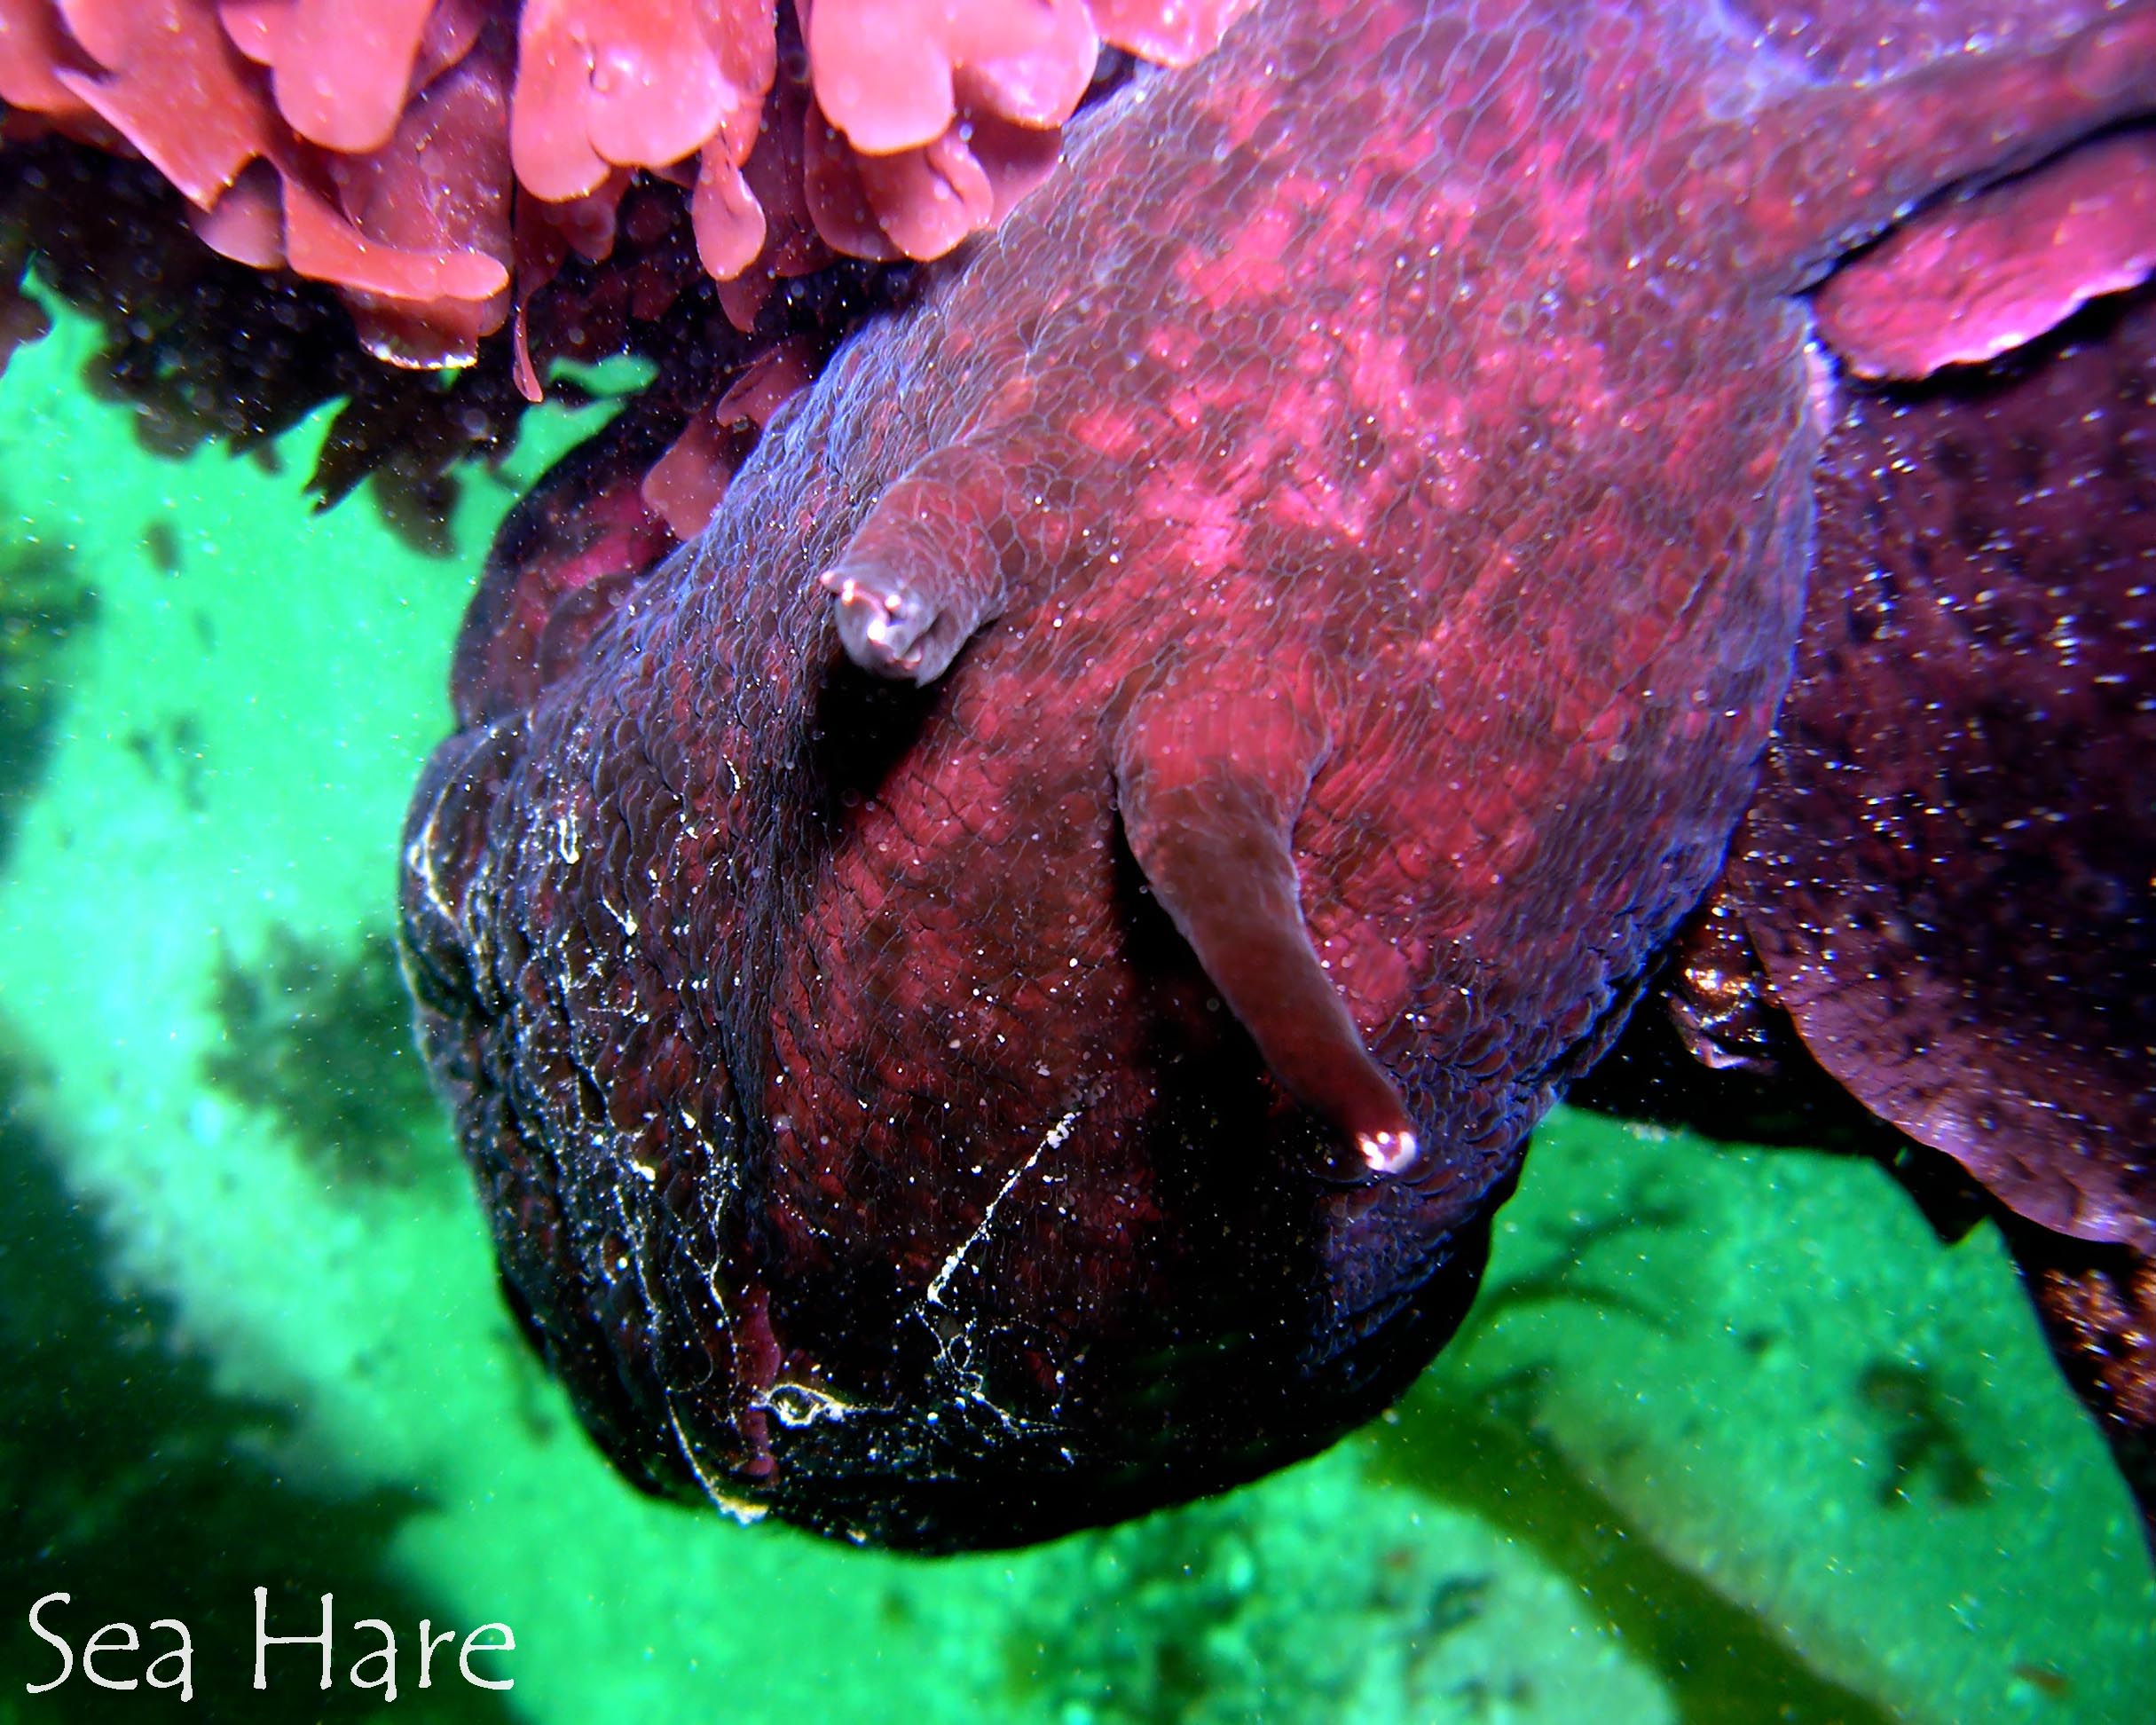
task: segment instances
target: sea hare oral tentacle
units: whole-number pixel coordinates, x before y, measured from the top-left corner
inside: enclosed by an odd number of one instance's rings
[[[1374,1172],[1398,1173],[1417,1155],[1417,1132],[1395,1085],[1372,1056],[1318,956],[1302,917],[1290,835],[1314,773],[1327,748],[1325,736],[1275,692],[1254,686],[1232,691],[1219,673],[1142,695],[1117,731],[1113,760],[1123,831],[1152,887],[1286,1090],[1333,1124]]]
[[[851,659],[868,671],[925,685],[941,676],[967,641],[1002,608],[1006,589],[1005,563],[1019,554],[1014,513],[1007,495],[1011,484],[997,454],[979,445],[963,443],[938,451],[887,491],[820,582],[833,595],[838,634]]]
[[[820,579],[837,599],[836,614],[839,636],[850,658],[862,667],[885,676],[910,679],[924,683],[933,681],[948,665],[963,636],[948,630],[942,645],[928,638],[945,615],[926,595],[893,571],[857,556],[853,562],[828,571]]]

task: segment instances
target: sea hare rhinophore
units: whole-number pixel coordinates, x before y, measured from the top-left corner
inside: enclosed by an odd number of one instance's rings
[[[1321,1445],[1392,1398],[1458,1322],[1529,1129],[1613,1038],[1676,927],[1718,878],[1792,672],[1814,540],[1815,463],[1837,405],[1806,292],[1929,200],[2031,169],[2156,106],[2156,5],[2068,5],[1982,48],[1871,64],[1793,44],[1786,17],[1696,0],[1491,4],[1272,0],[1191,69],[1140,75],[1071,127],[1067,167],[904,310],[871,321],[775,419],[696,544],[644,573],[625,477],[592,458],[565,478],[588,530],[570,557],[530,530],[506,537],[459,654],[459,730],[431,763],[407,829],[404,915],[426,1036],[492,1211],[507,1288],[610,1454],[643,1485],[859,1538],[938,1548],[1031,1540],[1246,1477]],[[2048,258],[2054,316],[2114,281],[2137,240],[2131,221]],[[1856,271],[1826,329],[1862,330],[1867,276]],[[1912,266],[1880,250],[1871,291],[1910,296]]]

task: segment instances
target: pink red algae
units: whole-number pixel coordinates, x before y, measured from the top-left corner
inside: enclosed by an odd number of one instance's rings
[[[930,259],[995,221],[1055,162],[1059,128],[1088,93],[1104,43],[1175,64],[1208,49],[1239,0],[943,0],[917,5],[900,0],[0,0],[0,94],[12,138],[49,130],[146,158],[182,195],[195,234],[228,258],[334,287],[373,354],[406,367],[464,366],[498,331],[513,348],[516,386],[536,399],[545,358],[583,349],[582,312],[602,324],[620,315],[616,295],[569,285],[565,311],[535,316],[532,303],[575,258],[637,272],[629,313],[641,321],[662,317],[697,274],[717,282],[727,319],[746,332],[777,286],[822,271],[836,258]],[[700,526],[731,465],[727,433],[739,420],[724,381],[700,400],[649,501],[681,534]],[[11,285],[0,288],[0,357],[35,323]],[[640,179],[679,188],[673,206],[629,197]],[[659,241],[677,221],[686,231],[685,257]],[[751,360],[779,337],[736,345]]]
[[[572,248],[595,256],[611,244],[619,200],[635,169],[661,172],[691,186],[698,256],[720,281],[795,272],[824,245],[861,256],[935,256],[983,225],[1054,158],[1057,130],[1085,94],[1103,41],[1176,64],[1205,51],[1235,8],[1225,0],[1176,4],[1051,0],[1036,6],[802,0],[783,28],[770,0],[543,0],[522,7],[475,0],[8,0],[0,6],[0,100],[60,129],[142,153],[188,198],[204,239],[230,256],[335,284],[352,303],[364,338],[385,359],[429,366],[463,359],[509,316],[511,286],[528,296]],[[807,36],[800,75],[780,76],[780,45]]]
[[[1965,403],[1939,368],[2020,343],[2142,267],[2145,201],[2087,192],[2088,162],[2156,109],[2156,4],[1908,7],[1271,0],[1186,71],[1140,75],[1072,123],[1065,166],[908,308],[870,319],[769,423],[694,547],[652,565],[623,489],[637,459],[589,451],[511,522],[459,648],[458,731],[431,763],[408,826],[403,905],[425,1037],[491,1206],[508,1294],[616,1462],[645,1486],[858,1538],[935,1548],[1029,1540],[1241,1479],[1320,1445],[1394,1397],[1458,1322],[1530,1127],[1612,1041],[1688,914],[1712,890],[1729,960],[1868,1106],[1955,1154],[2041,1221],[2130,1254],[2152,1243],[2146,1036],[2147,812],[2115,785],[2147,758],[2145,414],[2136,325],[2086,335],[2093,357],[2010,401]],[[2123,831],[2050,821],[2042,768],[2062,738]],[[1858,400],[1843,364],[1936,392],[1944,430]],[[2060,525],[2059,486],[2092,488],[2096,521],[2049,573],[2026,555]],[[1968,256],[2010,259],[2026,290],[1970,295],[1955,273]],[[1904,460],[1971,483],[1899,505],[1888,479]],[[2085,988],[2087,1019],[2050,1041],[2022,1036],[2065,989]],[[1904,840],[1875,819],[1881,802],[1951,824]],[[2070,902],[2018,946],[2043,882],[2068,882]],[[1942,349],[1881,299],[1964,326]],[[2042,441],[2098,400],[2120,426]]]

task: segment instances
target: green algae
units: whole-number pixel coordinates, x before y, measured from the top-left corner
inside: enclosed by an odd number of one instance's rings
[[[398,1185],[458,1176],[458,1159],[443,1140],[439,1108],[413,1040],[412,1004],[403,981],[394,941],[386,932],[369,931],[348,954],[277,924],[269,930],[265,954],[250,965],[221,948],[214,976],[214,1009],[222,1040],[203,1059],[204,1076],[227,1096],[271,1115],[325,1176],[334,1180]]]
[[[1867,1162],[1742,1148],[1560,1115],[1538,1140],[1469,1327],[1391,1417],[1310,1462],[1230,1496],[1031,1552],[924,1564],[641,1501],[607,1471],[517,1336],[495,1292],[482,1217],[455,1178],[447,1126],[406,1084],[384,949],[403,799],[446,718],[442,677],[478,550],[517,484],[594,419],[540,415],[502,483],[468,484],[445,529],[452,561],[417,555],[353,504],[315,516],[299,483],[326,431],[320,415],[292,434],[280,472],[205,452],[155,461],[70,381],[91,334],[65,312],[0,383],[0,457],[24,508],[18,530],[97,578],[98,622],[51,655],[42,764],[0,878],[0,980],[42,1193],[12,1207],[0,1264],[38,1265],[28,1333],[89,1339],[31,1360],[7,1458],[28,1550],[101,1508],[157,1502],[129,1548],[142,1592],[121,1593],[114,1560],[83,1557],[79,1596],[180,1604],[197,1568],[228,1590],[265,1566],[368,1610],[516,1626],[515,1713],[532,1721],[786,1717],[993,1721],[2019,1720],[2144,1725],[2156,1685],[2156,1579],[2105,1448],[2058,1380],[1990,1231],[1943,1246],[1899,1187]],[[221,1690],[233,1717],[315,1718],[312,1690],[262,1702]],[[0,1665],[1,1694],[35,1649],[17,1624]]]

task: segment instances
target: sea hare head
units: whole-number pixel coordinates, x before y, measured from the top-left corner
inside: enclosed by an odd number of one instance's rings
[[[980,642],[932,689],[880,682],[846,660],[822,590],[810,579],[860,513],[835,490],[859,447],[809,453],[840,428],[811,402],[704,546],[633,583],[604,575],[610,550],[633,556],[634,452],[609,484],[588,457],[570,462],[511,519],[459,656],[466,729],[437,752],[405,836],[405,926],[424,1036],[492,1210],[508,1294],[615,1461],[646,1487],[875,1541],[934,1548],[1027,1541],[1237,1482],[1310,1452],[1387,1405],[1453,1329],[1480,1271],[1487,1232],[1478,1201],[1380,1181],[1282,1090],[1147,885],[1124,839],[1094,716],[997,711],[1041,673],[1019,639]],[[568,499],[584,529],[543,567],[519,563],[557,531]],[[759,530],[800,521],[802,544]]]
[[[846,660],[812,583],[760,615],[725,616],[745,595],[686,555],[620,596],[588,657],[526,710],[471,726],[440,750],[416,800],[406,841],[405,929],[424,1036],[490,1205],[508,1296],[616,1463],[645,1487],[869,1540],[932,1549],[1028,1541],[1239,1482],[1318,1448],[1393,1400],[1458,1323],[1483,1260],[1482,1205],[1438,1205],[1379,1182],[1279,1088],[1131,861],[1088,729],[1065,751],[995,746],[993,681],[972,700],[974,659],[933,691],[879,685]],[[558,603],[549,635],[589,628],[597,582]],[[1458,1221],[1445,1225],[1394,1226],[1420,1205]],[[483,598],[476,624],[515,627]]]

